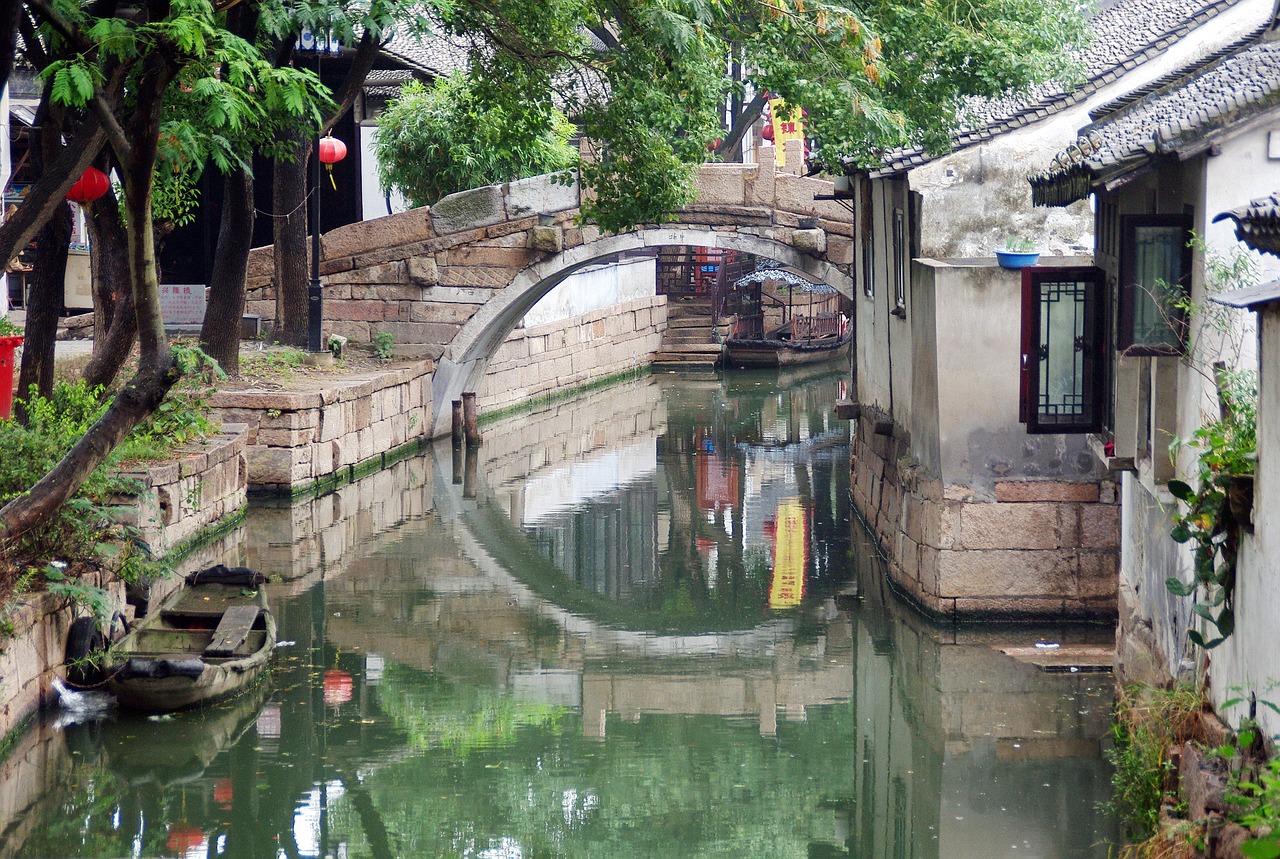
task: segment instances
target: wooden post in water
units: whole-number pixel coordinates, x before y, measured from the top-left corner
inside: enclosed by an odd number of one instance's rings
[[[478,445],[468,445],[465,453],[464,476],[462,488],[462,498],[476,500],[478,483]]]
[[[462,485],[464,478],[464,455],[461,440],[457,439],[452,447],[452,485]]]
[[[478,415],[475,392],[463,392],[462,397],[464,430],[466,441],[468,446],[478,445],[481,441],[481,436],[478,425]]]
[[[451,440],[454,446],[459,448],[462,444],[464,435],[463,400],[452,400]]]

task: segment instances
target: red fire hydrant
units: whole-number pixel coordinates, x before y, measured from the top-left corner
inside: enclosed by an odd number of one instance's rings
[[[6,420],[11,417],[14,385],[15,362],[14,357],[16,348],[22,345],[24,336],[18,335],[12,336],[0,336],[0,420]]]

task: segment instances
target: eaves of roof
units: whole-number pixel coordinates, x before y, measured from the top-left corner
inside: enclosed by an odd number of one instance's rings
[[[980,123],[963,129],[953,136],[951,152],[987,141],[1001,134],[1027,126],[1082,102],[1099,89],[1113,82],[1129,71],[1164,52],[1173,43],[1236,4],[1239,0],[1121,0],[1096,15],[1090,24],[1092,42],[1083,58],[1086,78],[1079,86],[1069,91],[1054,83],[1040,85],[1025,99],[977,100],[971,104]],[[881,166],[868,172],[873,178],[900,174],[950,153],[928,154],[919,146],[890,152]]]
[[[1085,198],[1094,187],[1117,188],[1167,156],[1185,160],[1271,114],[1280,103],[1280,41],[1256,37],[1226,53],[1207,58],[1201,66],[1185,71],[1181,76],[1162,79],[1098,111],[1101,118],[1082,131],[1077,141],[1056,155],[1047,170],[1029,178],[1035,205],[1060,206]]]

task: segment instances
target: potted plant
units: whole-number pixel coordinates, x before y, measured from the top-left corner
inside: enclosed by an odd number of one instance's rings
[[[1031,240],[1023,237],[1011,237],[1007,240],[1005,248],[996,250],[996,256],[1000,266],[1009,269],[1020,269],[1024,267],[1033,266],[1037,263],[1040,254]]]

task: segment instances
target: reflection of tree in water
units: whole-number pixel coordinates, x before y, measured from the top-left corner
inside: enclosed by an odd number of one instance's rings
[[[551,857],[670,856],[807,857],[839,845],[836,807],[852,793],[853,709],[847,704],[808,708],[806,721],[781,723],[776,738],[761,738],[754,720],[733,722],[717,717],[643,716],[637,721],[612,723],[607,741],[584,738],[580,715],[567,709],[517,702],[510,692],[476,687],[388,665],[378,696],[381,709],[407,734],[418,754],[368,771],[360,782],[378,812],[393,852],[401,856],[514,855]],[[333,802],[330,820],[333,841],[347,841],[348,856],[370,855],[363,824],[348,797]]]
[[[504,746],[514,742],[518,730],[537,726],[558,733],[561,720],[568,712],[565,707],[517,700],[512,694],[488,685],[464,682],[461,678],[446,678],[436,673],[423,673],[392,663],[386,666],[379,689],[379,700],[382,711],[393,719],[398,729],[406,734],[410,745],[417,750],[442,749],[459,758],[465,758],[472,752]]]

